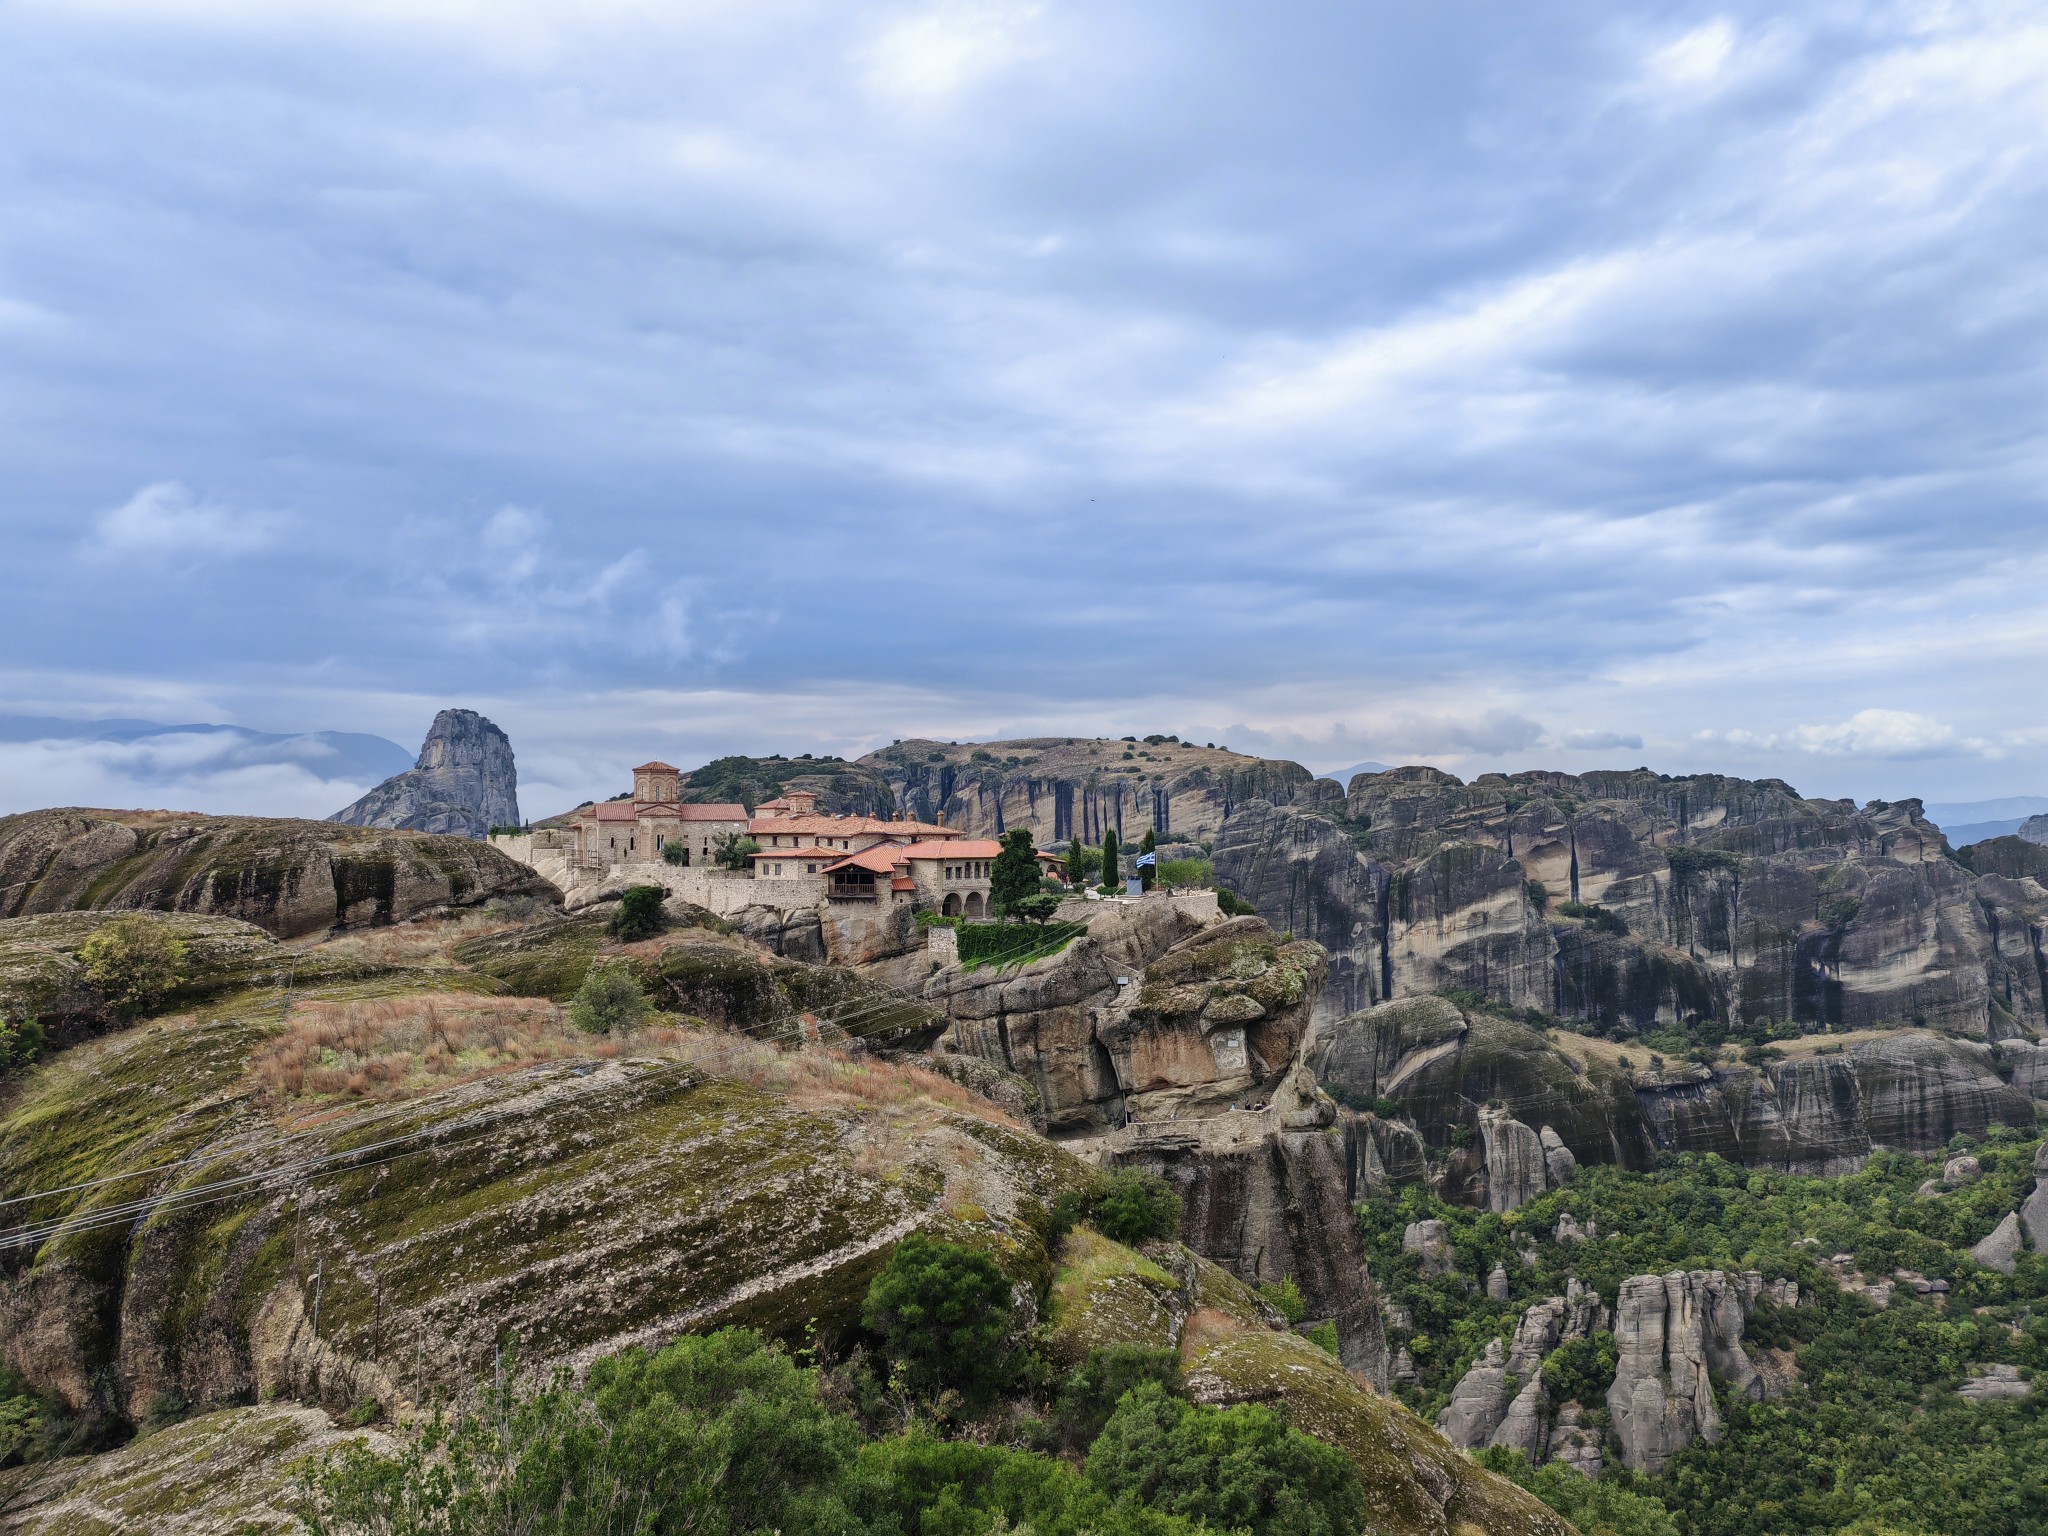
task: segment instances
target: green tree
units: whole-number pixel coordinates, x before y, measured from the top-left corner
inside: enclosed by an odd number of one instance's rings
[[[1105,832],[1102,849],[1102,885],[1107,886],[1114,886],[1118,883],[1120,850],[1117,834],[1113,828]]]
[[[1145,1169],[1125,1168],[1111,1174],[1106,1190],[1094,1204],[1093,1218],[1096,1229],[1114,1241],[1130,1244],[1178,1237],[1184,1202],[1162,1176]]]
[[[130,913],[108,921],[85,940],[77,953],[87,980],[113,1013],[126,1019],[149,1011],[186,979],[186,945],[164,921],[141,913]]]
[[[746,871],[753,856],[761,851],[759,844],[750,837],[726,831],[714,839],[711,850],[712,861],[718,868],[735,871]]]
[[[1556,1462],[1532,1471],[1522,1453],[1500,1447],[1477,1451],[1476,1459],[1483,1465],[1525,1487],[1575,1526],[1582,1536],[1678,1536],[1678,1527],[1664,1504],[1653,1496],[1626,1487],[1618,1477],[1589,1480],[1574,1469]]]
[[[598,961],[592,965],[568,1006],[567,1015],[572,1024],[593,1034],[622,1033],[642,1023],[651,1010],[632,965],[624,960]]]
[[[991,905],[997,916],[1016,917],[1018,904],[1038,894],[1039,868],[1030,828],[1018,828],[1007,832],[1001,840],[1001,849],[991,868]]]
[[[869,1285],[862,1322],[882,1338],[885,1352],[914,1389],[929,1395],[950,1387],[971,1404],[983,1404],[1016,1373],[1009,1341],[1012,1305],[1011,1283],[990,1257],[977,1250],[912,1233],[897,1245],[883,1271]]]
[[[1248,1404],[1221,1410],[1197,1408],[1148,1381],[1133,1388],[1122,1399],[1088,1454],[1085,1471],[1088,1480],[1108,1495],[1224,1530],[1246,1530],[1254,1536],[1352,1536],[1365,1525],[1365,1497],[1359,1473],[1343,1452],[1292,1429],[1268,1409]]]
[[[1039,891],[1014,903],[1012,911],[1016,917],[1043,925],[1056,914],[1064,898],[1060,893],[1049,891]]]
[[[1295,1280],[1289,1275],[1278,1280],[1262,1283],[1258,1288],[1260,1296],[1276,1309],[1290,1325],[1300,1323],[1306,1317],[1306,1303]]]
[[[607,924],[607,932],[618,941],[629,943],[652,937],[664,931],[666,924],[664,905],[667,893],[663,887],[650,885],[636,885],[627,888],[622,894],[618,907]]]
[[[1055,1402],[1054,1423],[1067,1446],[1078,1449],[1092,1445],[1126,1391],[1150,1381],[1177,1395],[1181,1393],[1181,1361],[1177,1352],[1127,1342],[1092,1348],[1083,1363],[1074,1369],[1060,1386]]]
[[[1156,854],[1156,834],[1153,828],[1148,827],[1141,840],[1140,847],[1140,854]],[[1140,871],[1144,890],[1150,891],[1153,887],[1157,874],[1156,859],[1155,863],[1143,866]]]
[[[393,1457],[357,1445],[328,1458],[306,1480],[300,1513],[316,1536],[497,1536],[514,1530],[548,1536],[608,1536],[620,1532],[688,1532],[695,1536],[729,1536],[773,1530],[792,1536],[826,1536],[856,1528],[842,1497],[861,1437],[852,1420],[825,1407],[816,1376],[749,1331],[721,1330],[705,1337],[686,1337],[655,1355],[635,1350],[594,1363],[587,1386],[579,1389],[564,1372],[538,1391],[499,1386],[471,1413],[431,1419],[423,1434]]]
[[[1079,885],[1088,872],[1094,851],[1085,847],[1078,833],[1074,833],[1071,838],[1066,859],[1066,874],[1070,884]]]

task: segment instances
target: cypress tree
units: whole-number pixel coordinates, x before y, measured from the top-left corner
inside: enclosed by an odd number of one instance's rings
[[[1077,885],[1081,882],[1084,852],[1084,846],[1079,833],[1073,833],[1069,847],[1067,863],[1067,873],[1070,883]]]
[[[1140,853],[1150,854],[1156,852],[1156,837],[1154,828],[1148,827],[1141,840]],[[1144,866],[1140,871],[1144,891],[1149,891],[1153,888],[1156,872],[1156,864]]]
[[[1118,882],[1118,868],[1120,851],[1117,835],[1113,827],[1105,831],[1103,846],[1103,857],[1102,884],[1107,887],[1114,887]]]

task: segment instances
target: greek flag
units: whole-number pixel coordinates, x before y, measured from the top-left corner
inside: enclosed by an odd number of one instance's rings
[[[1157,862],[1156,853],[1147,852],[1139,854],[1134,862],[1135,867],[1141,867],[1156,866]]]

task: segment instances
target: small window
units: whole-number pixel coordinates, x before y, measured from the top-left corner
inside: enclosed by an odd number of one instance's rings
[[[811,863],[806,866],[807,873],[816,874],[818,870],[818,866],[814,863]]]

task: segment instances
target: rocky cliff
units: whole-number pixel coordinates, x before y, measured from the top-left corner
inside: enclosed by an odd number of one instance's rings
[[[1661,1152],[1710,1152],[1747,1165],[1816,1174],[1852,1171],[1877,1147],[1931,1155],[1957,1135],[1979,1136],[1995,1124],[2031,1130],[2037,1113],[2029,1092],[2039,1049],[2015,1040],[1994,1047],[1924,1031],[1866,1033],[1832,1047],[1802,1047],[1761,1065],[1672,1063],[1586,1036],[1542,1030],[1488,1008],[1425,996],[1383,1004],[1340,1019],[1319,1032],[1309,1058],[1320,1080],[1343,1102],[1363,1108],[1386,1100],[1400,1117],[1392,1123],[1372,1116],[1352,1139],[1353,1181],[1368,1189],[1435,1179],[1445,1196],[1508,1210],[1565,1181],[1577,1161],[1649,1168]],[[1421,1145],[1405,1155],[1399,1139],[1404,1122]]]
[[[436,714],[414,767],[383,782],[354,803],[328,819],[341,824],[439,833],[478,839],[486,837],[493,826],[519,826],[516,770],[511,745],[503,730],[475,711],[447,708]]]
[[[188,912],[241,918],[286,939],[334,929],[393,923],[435,908],[479,904],[497,897],[517,896],[560,903],[553,885],[496,850],[467,839],[348,827],[326,822],[165,812],[57,809],[0,818],[0,917],[89,909],[136,909]]]
[[[903,741],[862,758],[857,765],[882,777],[903,811],[930,822],[940,816],[978,836],[998,836],[1011,828],[1031,827],[1036,843],[1048,847],[1078,835],[1086,844],[1099,844],[1109,829],[1129,843],[1153,829],[1161,840],[1204,842],[1215,837],[1238,808],[1257,798],[1286,803],[1312,776],[1296,763],[1261,759],[1157,735],[1123,741],[1060,737],[963,744],[921,740]]]
[[[1715,1383],[1723,1384],[1732,1397],[1763,1398],[1763,1379],[1741,1340],[1761,1276],[1731,1276],[1718,1270],[1635,1276],[1623,1281],[1615,1308],[1614,1332],[1618,1355],[1617,1372],[1606,1399],[1624,1464],[1634,1471],[1660,1472],[1672,1456],[1697,1439],[1716,1440],[1724,1421],[1715,1400]]]
[[[1325,1018],[1413,994],[1457,990],[1617,1034],[1688,1022],[1732,1033],[1917,1026],[1988,1040],[2042,1030],[2048,892],[2037,879],[1977,874],[1957,861],[1915,801],[1854,803],[1804,798],[1782,782],[1629,773],[1485,775],[1470,785],[1431,768],[1359,776],[1341,799],[1319,783],[1292,797],[1236,807],[1213,853],[1218,874],[1274,924],[1323,944],[1333,957]]]

